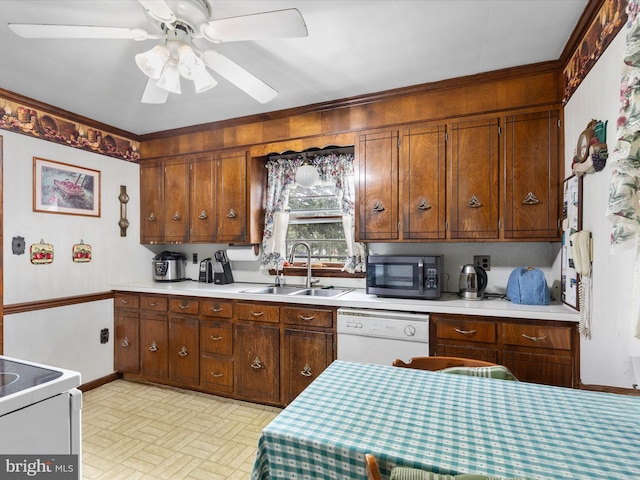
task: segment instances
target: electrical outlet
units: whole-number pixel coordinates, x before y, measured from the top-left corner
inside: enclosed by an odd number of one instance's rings
[[[489,271],[491,268],[491,259],[489,255],[475,255],[473,258],[474,265],[482,267],[484,270]]]
[[[197,264],[198,262],[198,255],[197,253],[193,253],[192,256],[192,262],[193,264]]]

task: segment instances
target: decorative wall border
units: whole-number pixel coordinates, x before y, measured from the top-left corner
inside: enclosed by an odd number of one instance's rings
[[[61,144],[71,147],[85,150],[131,162],[138,162],[140,158],[140,146],[139,142],[131,140],[76,122],[68,120],[43,110],[34,108],[16,101],[0,96],[0,129],[6,130]]]
[[[564,87],[562,104],[566,104],[586,76],[627,20],[627,0],[605,0],[600,9],[592,21],[566,65],[563,72]]]

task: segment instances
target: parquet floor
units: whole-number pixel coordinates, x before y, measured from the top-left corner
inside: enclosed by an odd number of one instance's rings
[[[83,443],[83,480],[204,480],[249,480],[260,432],[280,411],[280,409],[173,388],[153,386],[118,380],[84,393],[82,413]]]

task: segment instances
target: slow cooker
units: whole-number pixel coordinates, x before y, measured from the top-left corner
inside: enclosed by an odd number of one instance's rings
[[[152,261],[153,279],[159,282],[176,282],[185,280],[186,255],[178,252],[163,251],[155,256]]]

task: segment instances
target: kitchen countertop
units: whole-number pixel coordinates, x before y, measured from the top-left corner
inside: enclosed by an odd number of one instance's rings
[[[557,301],[545,306],[522,305],[514,304],[505,299],[495,298],[476,301],[463,300],[454,294],[445,294],[438,300],[421,300],[386,298],[366,294],[364,289],[357,289],[333,298],[267,294],[243,293],[244,290],[265,286],[268,284],[236,283],[225,285],[206,284],[187,280],[180,282],[158,282],[148,281],[111,285],[112,290],[130,292],[177,295],[284,303],[401,311],[427,313],[443,313],[531,319],[554,320],[573,322],[579,322],[579,313]]]

